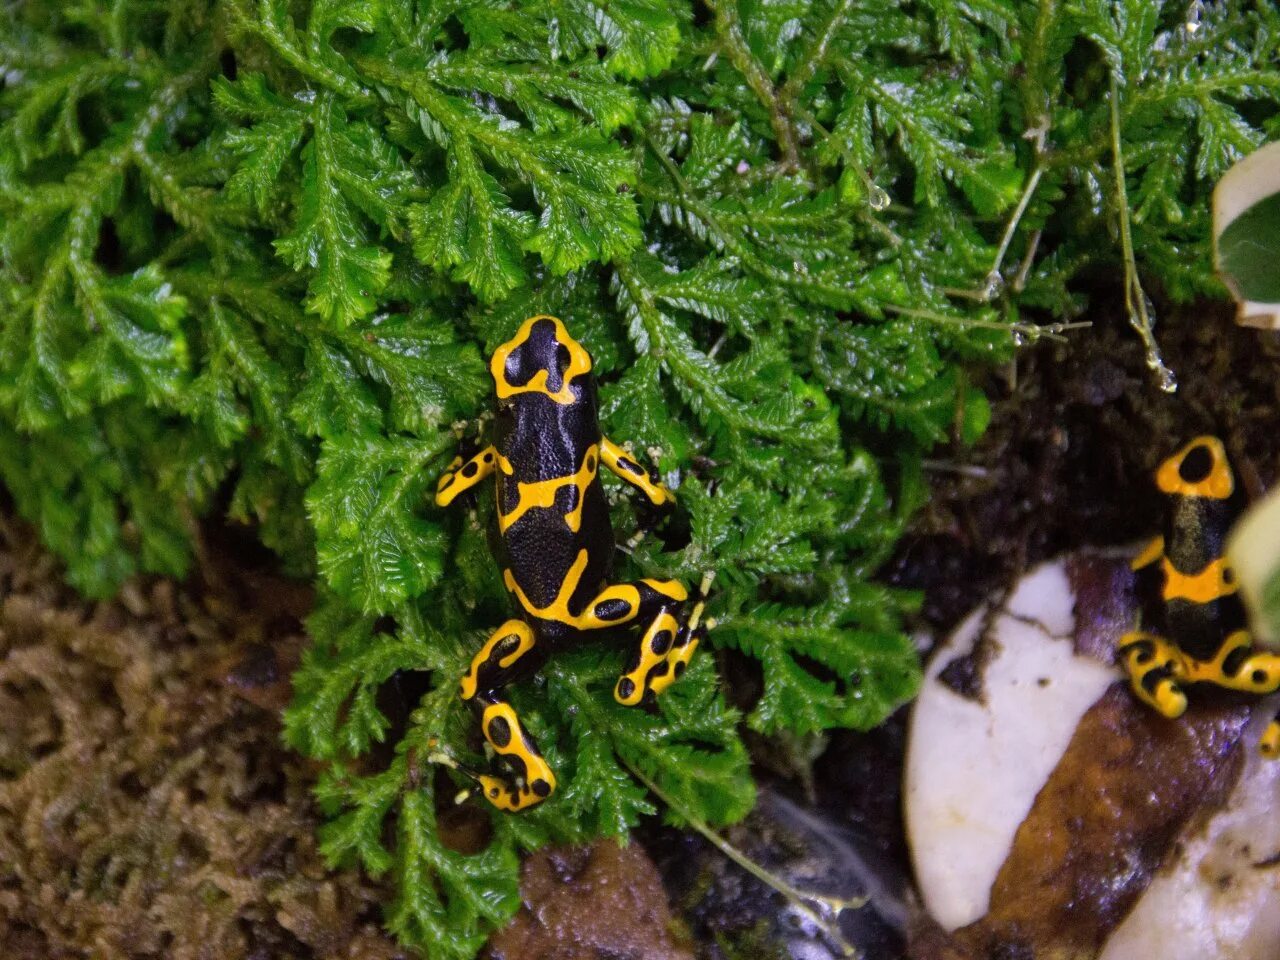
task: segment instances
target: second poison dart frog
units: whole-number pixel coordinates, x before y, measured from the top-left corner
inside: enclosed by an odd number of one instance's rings
[[[1136,696],[1168,718],[1178,717],[1187,709],[1187,686],[1202,683],[1254,694],[1267,694],[1280,688],[1280,654],[1254,650],[1235,575],[1225,555],[1226,534],[1245,504],[1222,442],[1212,435],[1196,437],[1158,467],[1154,481],[1166,500],[1164,532],[1143,549],[1131,564],[1137,575],[1144,628],[1121,637],[1119,651]],[[1280,722],[1273,721],[1264,734],[1259,748],[1267,757],[1280,757]]]
[[[491,772],[473,774],[487,800],[500,809],[516,812],[545,800],[555,789],[556,777],[513,707],[500,696],[504,687],[537,671],[555,651],[591,633],[626,630],[639,634],[632,654],[613,691],[617,701],[632,707],[663,691],[682,674],[710,624],[702,620],[709,575],[694,597],[679,581],[651,579],[612,583],[615,541],[599,469],[607,468],[660,508],[674,503],[674,494],[622,447],[601,433],[592,358],[556,317],[536,316],[525,321],[513,338],[494,351],[489,367],[495,386],[496,411],[489,444],[465,462],[457,457],[439,481],[435,502],[444,507],[492,474],[496,493],[494,552],[517,614],[492,633],[461,680],[461,698],[475,708],[484,736],[497,755]]]

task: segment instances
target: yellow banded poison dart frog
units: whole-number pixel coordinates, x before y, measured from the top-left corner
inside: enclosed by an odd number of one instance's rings
[[[623,448],[602,434],[598,421],[597,389],[590,355],[554,316],[527,318],[513,338],[496,349],[489,364],[495,387],[496,411],[489,444],[465,462],[457,457],[439,480],[435,503],[445,507],[491,474],[495,477],[496,505],[492,545],[518,613],[490,635],[461,680],[461,697],[476,709],[484,736],[497,755],[492,773],[472,773],[487,800],[502,810],[517,811],[541,802],[555,790],[556,777],[511,705],[499,697],[502,688],[537,671],[555,651],[593,631],[639,626],[643,633],[613,693],[620,703],[632,707],[659,693],[680,677],[711,622],[702,620],[709,574],[693,598],[679,581],[650,579],[612,584],[615,541],[599,469],[603,465],[661,508],[674,503],[674,494]]]
[[[1198,436],[1157,467],[1155,484],[1167,502],[1164,530],[1137,555],[1130,565],[1137,574],[1144,629],[1129,632],[1120,639],[1119,651],[1135,695],[1168,718],[1179,717],[1187,707],[1186,685],[1201,683],[1260,695],[1280,689],[1280,655],[1254,650],[1235,574],[1224,553],[1228,529],[1244,508],[1244,498],[1221,441],[1213,436]],[[1280,722],[1273,720],[1264,734],[1259,748],[1268,757],[1280,757]]]

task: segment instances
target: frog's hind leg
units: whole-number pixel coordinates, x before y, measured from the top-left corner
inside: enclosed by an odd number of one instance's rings
[[[1195,664],[1188,679],[1209,683],[1230,689],[1259,694],[1270,693],[1280,688],[1280,656],[1272,652],[1253,651],[1250,634],[1244,630],[1236,630],[1228,636],[1212,662]]]
[[[556,778],[512,706],[498,697],[497,692],[506,685],[534,671],[545,659],[532,628],[524,621],[510,620],[494,633],[474,658],[460,685],[460,698],[473,705],[479,717],[483,734],[498,756],[498,763],[513,769],[515,777],[499,773],[473,774],[487,800],[500,809],[514,812],[541,802],[555,790]]]
[[[1159,636],[1135,630],[1121,637],[1118,649],[1130,681],[1131,688],[1138,698],[1166,717],[1175,719],[1186,710],[1187,699],[1181,685],[1185,672],[1184,658],[1176,647]]]
[[[543,757],[534,738],[526,731],[515,710],[510,704],[491,695],[479,694],[475,701],[479,707],[482,730],[486,739],[502,761],[515,769],[518,776],[514,778],[501,774],[480,774],[477,779],[487,800],[500,809],[513,812],[535,805],[550,796],[556,786],[555,775]]]
[[[666,661],[669,666],[668,671],[659,671],[652,679],[651,688],[655,695],[660,694],[683,675],[701,640],[716,623],[710,619],[703,620],[708,593],[715,576],[714,571],[708,571],[703,575],[693,607],[677,635],[671,650],[666,654]]]
[[[685,597],[675,605],[663,605],[652,616],[634,656],[615,687],[615,699],[624,705],[633,706],[642,702],[648,693],[660,694],[682,675],[711,623],[702,620],[708,590],[715,575],[708,573],[703,578],[691,610],[685,615]]]
[[[465,701],[470,701],[482,692],[494,692],[522,676],[533,672],[545,658],[539,650],[535,634],[529,624],[521,620],[511,619],[493,633],[473,659],[467,673],[460,681],[460,696]]]

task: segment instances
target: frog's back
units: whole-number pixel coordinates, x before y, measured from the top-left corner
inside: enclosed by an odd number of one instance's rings
[[[614,541],[606,498],[598,477],[602,439],[597,412],[596,389],[588,355],[552,318],[533,318],[514,339],[495,354],[491,368],[499,387],[493,441],[498,457],[496,475],[495,551],[510,587],[530,615],[553,622],[574,617],[594,597],[611,573]]]
[[[1157,473],[1157,485],[1169,502],[1163,534],[1164,556],[1148,578],[1143,606],[1151,623],[1193,657],[1202,661],[1214,661],[1224,640],[1234,632],[1246,628],[1247,614],[1237,592],[1236,580],[1225,555],[1227,531],[1245,504],[1222,442],[1212,437],[1199,437],[1167,460]]]

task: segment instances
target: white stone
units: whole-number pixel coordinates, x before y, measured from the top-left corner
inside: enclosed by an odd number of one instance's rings
[[[967,924],[987,913],[991,887],[1036,796],[1063,755],[1082,715],[1121,674],[1093,659],[1076,655],[1072,643],[1075,601],[1063,563],[1044,564],[1023,578],[991,625],[994,654],[983,670],[984,703],[962,697],[938,680],[938,673],[956,656],[971,651],[987,608],[981,608],[966,619],[931,661],[910,722],[904,793],[905,819],[918,885],[928,912],[948,931]]]

